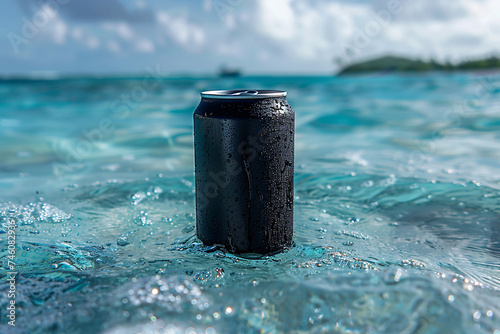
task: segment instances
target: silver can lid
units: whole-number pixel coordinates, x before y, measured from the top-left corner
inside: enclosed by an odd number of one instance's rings
[[[202,98],[221,99],[258,99],[269,98],[286,97],[287,93],[286,91],[274,90],[215,90],[213,91],[205,91],[201,93]]]

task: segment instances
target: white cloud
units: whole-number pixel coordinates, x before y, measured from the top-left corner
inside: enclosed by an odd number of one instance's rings
[[[156,48],[154,44],[150,39],[143,36],[144,35],[139,33],[135,33],[131,25],[125,22],[108,22],[101,25],[106,30],[111,32],[117,37],[121,40],[131,45],[136,51],[144,53],[150,53],[154,52]],[[118,43],[111,38],[107,48],[114,52],[118,52],[121,48],[117,47]]]
[[[413,0],[406,0],[401,6],[403,9],[401,13],[397,15],[397,20],[412,21],[418,21],[422,23],[435,20],[443,22],[452,20],[472,14],[469,10],[470,10],[472,6],[476,6],[476,0],[454,0],[453,5],[450,5],[450,2],[446,0],[421,0],[417,1]]]
[[[178,44],[188,49],[197,49],[205,42],[205,34],[202,28],[191,22],[186,18],[181,16],[179,17],[172,16],[165,12],[159,12],[157,15],[158,22],[162,31]]]
[[[90,36],[87,37],[84,42],[86,46],[90,48],[91,49],[95,49],[99,47],[100,43],[99,39],[95,36],[90,35]]]
[[[225,56],[237,57],[239,58],[245,55],[244,51],[245,47],[242,43],[239,43],[236,41],[233,42],[225,42],[214,43],[213,49],[218,55]]]
[[[482,56],[494,50],[500,51],[500,35],[491,33],[490,29],[498,20],[498,13],[500,13],[500,2],[493,0],[476,1],[472,0],[457,0],[451,8],[447,7],[444,1],[422,0],[409,3],[402,13],[398,15],[392,24],[387,27],[380,39],[379,44],[388,51],[407,47],[410,54],[419,56],[424,55],[433,56],[443,60],[448,59],[460,60],[468,56]]]
[[[144,0],[137,0],[135,3],[136,7],[140,9],[143,9],[147,7],[147,6]]]
[[[66,39],[66,34],[67,36],[68,30],[67,26],[62,20],[58,20],[51,23],[48,28],[52,31],[51,32],[53,40],[56,44],[61,44],[65,43]]]
[[[296,28],[300,28],[296,19],[300,14],[295,12],[294,8],[292,8],[292,0],[275,0],[271,1],[265,0],[261,0],[257,2],[257,7],[256,16],[257,18],[255,27],[257,31],[266,36],[273,39],[288,41],[292,40],[296,34]]]
[[[147,39],[137,39],[139,40],[135,41],[134,45],[137,51],[146,53],[150,53],[155,51],[155,47],[151,40]]]
[[[82,29],[77,27],[78,28],[73,28],[71,32],[72,37],[76,40],[79,41],[81,40],[83,36],[83,32]]]
[[[40,26],[40,28],[42,35],[47,37],[57,44],[61,44],[65,43],[67,34],[69,29],[64,21],[60,17],[57,12],[53,10],[50,6],[46,5],[39,8],[39,13],[44,13],[48,19],[47,20],[45,25]]]
[[[110,22],[102,24],[103,28],[109,31],[113,32],[122,39],[128,41],[132,40],[134,37],[134,33],[130,25],[124,22]]]
[[[99,47],[101,42],[100,41],[98,37],[88,31],[90,29],[86,29],[82,27],[75,27],[73,28],[72,28],[70,33],[69,33],[73,39],[75,41],[86,47],[91,49],[95,49]],[[108,47],[109,49],[109,44]]]
[[[379,1],[374,5],[344,2],[293,0],[257,0],[252,29],[259,37],[253,39],[252,48],[268,48],[276,57],[285,56],[290,60],[319,62],[327,66],[333,57],[343,55],[343,46],[363,41],[362,46],[357,48],[356,56],[352,60],[384,53],[397,53],[418,56],[433,56],[442,59],[448,59],[457,55],[480,55],[492,50],[500,50],[500,35],[491,33],[500,27],[498,23],[498,13],[500,13],[500,2],[493,0],[457,0],[451,7],[448,0],[410,0],[402,1],[401,13],[391,12],[390,1]],[[388,26],[376,18],[376,13],[385,10],[389,15]],[[235,25],[241,30],[249,26],[241,21]]]
[[[342,4],[334,2],[320,1],[312,2],[304,0],[278,0],[274,1],[258,0],[256,7],[256,18],[254,28],[261,38],[267,39],[288,56],[309,60],[318,60],[325,63],[330,61],[335,52],[337,44],[353,30],[355,21],[360,14],[368,16],[369,12],[366,6],[362,7],[358,5]]]
[[[177,57],[179,65],[183,66],[186,53],[203,53],[204,59],[211,59],[211,68],[224,63],[231,65],[248,66],[257,71],[278,68],[283,71],[332,71],[335,66],[332,60],[345,54],[345,46],[363,41],[363,46],[357,48],[355,57],[349,57],[349,61],[389,53],[457,61],[464,57],[477,56],[500,51],[500,0],[456,0],[451,6],[447,0],[401,0],[404,5],[401,13],[391,14],[387,24],[376,18],[378,12],[389,9],[388,4],[393,0],[355,1],[312,0],[264,0],[246,1],[221,0],[228,4],[234,4],[220,18],[215,7],[218,2],[211,0],[203,0],[197,7],[178,2],[155,8],[156,16],[147,24],[120,20],[92,23],[84,23],[61,16],[49,8],[41,7],[51,18],[41,30],[40,37],[55,44],[65,44],[69,39],[75,41],[70,47],[80,45],[85,48],[97,49],[102,45],[105,51],[117,53],[160,53],[169,48],[173,58]],[[133,0],[133,4],[148,11],[154,12],[144,0]]]
[[[120,53],[121,49],[120,44],[115,41],[109,41],[107,44],[107,48],[111,51],[116,53]]]
[[[214,0],[204,0],[203,3],[203,7],[205,12],[210,12],[212,9],[212,1]]]

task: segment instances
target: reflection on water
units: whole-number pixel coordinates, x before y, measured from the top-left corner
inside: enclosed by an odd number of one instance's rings
[[[17,324],[22,332],[93,333],[244,333],[419,332],[493,333],[500,328],[500,124],[499,108],[500,76],[486,77],[488,94],[474,94],[481,78],[473,74],[431,75],[418,76],[198,79],[164,79],[162,86],[128,109],[113,107],[113,101],[140,85],[140,79],[100,80],[0,81],[0,222],[16,222]],[[232,255],[220,247],[204,247],[195,236],[192,119],[200,89],[250,87],[287,90],[297,116],[296,153],[295,246],[274,256]],[[2,269],[7,269],[8,251],[5,227],[0,233]],[[5,315],[8,285],[2,272],[0,305]],[[2,322],[1,331],[12,329]]]

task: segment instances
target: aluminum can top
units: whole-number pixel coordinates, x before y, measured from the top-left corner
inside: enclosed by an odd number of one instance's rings
[[[286,97],[287,93],[286,91],[274,90],[214,90],[212,91],[205,91],[201,93],[201,98],[218,99],[236,99],[240,100],[259,99],[273,98]]]

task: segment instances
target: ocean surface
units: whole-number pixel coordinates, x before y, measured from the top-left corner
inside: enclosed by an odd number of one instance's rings
[[[0,81],[0,281],[1,333],[448,333],[500,333],[500,74],[472,73],[405,75],[383,74],[347,77],[271,77],[211,78],[85,78]],[[218,247],[204,247],[195,235],[192,115],[204,89],[285,89],[296,116],[294,247],[273,256],[235,256]],[[9,304],[15,300],[15,328],[8,324]],[[14,289],[7,279],[15,275]]]

